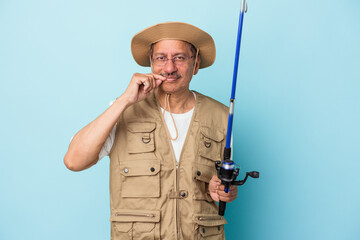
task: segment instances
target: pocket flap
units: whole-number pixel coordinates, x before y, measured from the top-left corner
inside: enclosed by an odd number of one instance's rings
[[[160,161],[156,160],[135,160],[131,161],[128,161],[120,162],[120,173],[124,176],[149,176],[158,174],[160,170]]]
[[[199,229],[198,229],[202,237],[214,236],[214,235],[218,236],[224,232],[224,226],[222,225],[218,225],[220,226],[199,226]],[[219,239],[218,237],[217,239]],[[223,239],[222,237],[221,239]]]
[[[227,224],[227,223],[224,217],[221,216],[216,214],[203,214],[199,215],[195,215],[193,216],[193,220],[198,226],[198,230],[202,237],[204,237],[223,234],[224,230],[224,226],[222,225]]]
[[[204,136],[217,142],[221,142],[224,138],[224,137],[223,133],[218,130],[211,128],[203,126],[200,130],[201,132]]]
[[[209,183],[210,179],[211,181],[212,176],[216,174],[216,170],[215,165],[212,167],[206,166],[208,165],[195,164],[193,168],[193,173],[194,178],[200,181]]]
[[[128,123],[127,126],[128,131],[135,133],[137,133],[152,132],[156,127],[156,123],[154,122],[131,122],[133,123]]]
[[[115,223],[115,229],[116,227],[117,231],[122,232],[129,232],[132,227],[132,224],[134,223],[130,222],[125,222],[123,223]]]
[[[115,222],[151,222],[155,223],[156,222],[160,222],[160,211],[140,210],[117,209],[116,209],[112,211],[112,215],[111,216],[110,221]]]
[[[193,221],[199,225],[204,226],[218,226],[222,225],[227,224],[227,223],[224,217],[221,216],[216,214],[197,214],[193,216]]]

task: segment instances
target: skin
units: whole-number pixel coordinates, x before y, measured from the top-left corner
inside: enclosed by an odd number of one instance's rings
[[[210,195],[214,201],[220,202],[218,201],[220,200],[226,202],[231,202],[236,199],[238,190],[237,186],[231,185],[228,193],[225,193],[224,188],[225,190],[225,186],[221,184],[221,180],[216,176],[218,175],[213,175],[213,176],[209,183],[209,189]]]
[[[176,65],[170,60],[163,66],[151,65],[151,73],[142,74],[138,72],[134,74],[125,92],[104,112],[93,121],[77,132],[71,141],[69,148],[64,158],[64,162],[67,168],[73,171],[81,171],[88,168],[97,163],[100,151],[116,122],[123,112],[130,106],[145,99],[154,91],[157,99],[161,107],[165,108],[165,98],[166,94],[171,94],[169,100],[172,112],[175,113],[185,113],[191,110],[195,104],[195,100],[192,93],[189,89],[189,85],[193,75],[197,74],[200,64],[200,57],[195,60],[195,56],[179,66]],[[171,59],[180,54],[190,57],[193,55],[190,49],[190,44],[183,41],[175,40],[163,40],[153,45],[153,57],[162,56]],[[237,195],[237,189],[234,185],[227,194],[224,191],[224,186],[220,184],[220,180],[214,175],[209,184],[209,189],[211,197],[216,201],[221,200],[227,202],[233,201]]]
[[[170,101],[171,109],[173,113],[184,113],[189,111],[195,106],[195,100],[193,95],[189,89],[189,85],[193,75],[196,75],[199,69],[200,61],[200,57],[195,64],[195,56],[180,66],[176,65],[170,60],[163,66],[157,66],[152,64],[151,69],[154,74],[160,74],[167,77],[156,91],[156,95],[159,102],[163,108],[165,105],[165,94],[171,94]],[[180,54],[189,57],[193,55],[190,49],[190,45],[184,41],[174,40],[164,40],[154,44],[153,50],[153,58],[161,56],[169,58],[170,59],[176,56]]]

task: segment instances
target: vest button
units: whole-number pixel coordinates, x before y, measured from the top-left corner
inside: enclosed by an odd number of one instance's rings
[[[205,228],[203,228],[203,233],[205,233]]]
[[[201,175],[201,172],[199,171],[198,170],[196,174],[198,175],[196,176],[199,176]]]
[[[185,197],[186,195],[186,193],[185,192],[181,192],[180,195],[181,197]]]
[[[155,168],[153,167],[149,170],[152,172],[156,171],[155,170]]]
[[[128,173],[129,170],[126,168],[124,170],[125,173]]]

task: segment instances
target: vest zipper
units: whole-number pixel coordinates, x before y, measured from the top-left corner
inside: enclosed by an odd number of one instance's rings
[[[195,97],[195,103],[194,110],[186,137],[178,160],[177,162],[175,156],[174,152],[170,138],[168,138],[168,142],[170,147],[172,150],[172,155],[175,162],[176,169],[175,174],[176,174],[175,179],[176,183],[175,184],[175,191],[178,191],[179,187],[179,174],[178,167],[179,169],[180,159],[181,159],[183,154],[184,148],[186,145],[188,138],[188,134],[192,127],[195,117],[197,109],[198,100]],[[175,217],[176,223],[176,239],[178,240],[179,238],[180,223],[179,220],[179,206],[178,208],[179,203],[177,197],[175,200],[175,207],[176,219]],[[158,101],[157,102],[158,108],[160,115],[161,113],[160,118],[162,122],[163,127],[167,128],[164,117],[161,117],[162,113],[160,105]]]
[[[154,214],[136,213],[115,213],[115,216],[122,216],[137,217],[145,217],[154,218],[155,216]]]
[[[194,110],[192,116],[187,133],[186,134],[185,140],[183,144],[183,145],[178,161],[176,161],[176,191],[178,191],[179,187],[179,165],[180,165],[184,150],[186,147],[188,141],[189,135],[189,133],[193,127],[193,125],[196,113],[197,113],[197,108],[198,100],[199,99],[195,98],[195,103]],[[180,199],[176,198],[176,215],[177,233],[177,239],[180,239],[179,234],[180,234],[179,229],[180,231],[180,224],[179,215],[180,217],[179,210],[179,200]]]
[[[180,231],[179,222],[179,208],[178,204],[179,206],[178,198],[176,198],[176,223],[177,235],[177,239],[179,239],[179,229]],[[179,166],[179,161],[176,161],[176,191],[178,191],[179,187],[179,174],[178,170]]]

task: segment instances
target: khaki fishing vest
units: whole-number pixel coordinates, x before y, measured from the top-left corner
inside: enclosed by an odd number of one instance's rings
[[[171,143],[167,134],[160,107],[154,94],[126,109],[118,120],[114,144],[110,153],[110,178],[111,240],[144,239],[186,239],[199,239],[216,240],[225,239],[224,230],[225,219],[218,215],[218,206],[210,197],[208,189],[209,181],[216,172],[214,161],[222,160],[225,143],[228,113],[228,108],[222,104],[197,92],[197,97],[194,111],[185,142],[178,163],[176,162]]]

